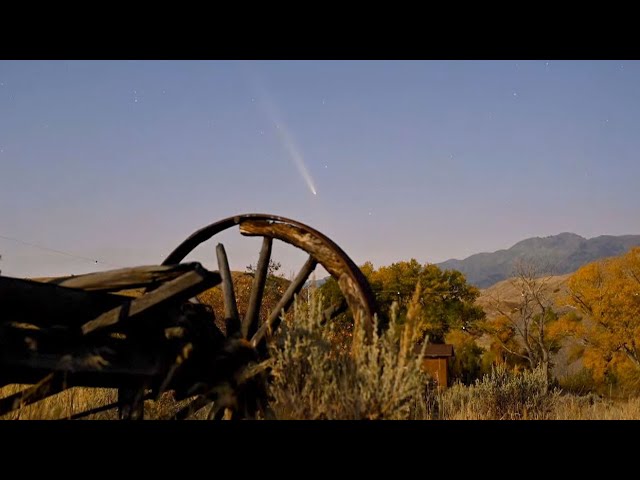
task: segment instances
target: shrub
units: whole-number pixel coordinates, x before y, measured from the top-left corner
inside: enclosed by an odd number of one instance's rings
[[[408,314],[408,320],[400,326],[396,307],[392,311],[389,327],[378,335],[376,327],[371,340],[367,341],[363,328],[353,330],[350,350],[334,349],[335,326],[331,324],[322,326],[322,303],[320,295],[314,295],[309,304],[296,301],[292,323],[284,323],[276,341],[272,344],[271,353],[273,358],[272,379],[269,390],[272,398],[272,407],[277,418],[286,419],[400,419],[415,418],[427,411],[424,395],[427,377],[420,367],[424,351],[416,352],[415,345],[420,332],[417,327],[419,316],[419,297],[415,296]]]
[[[504,419],[540,419],[547,418],[559,394],[557,390],[546,393],[544,372],[540,369],[517,372],[508,369],[504,366],[499,365],[472,386],[468,387],[458,384],[446,391],[440,396],[440,414],[442,418]]]
[[[571,393],[579,396],[597,392],[599,387],[594,380],[590,371],[584,368],[575,373],[570,375],[567,375],[558,379],[558,383],[564,392]]]

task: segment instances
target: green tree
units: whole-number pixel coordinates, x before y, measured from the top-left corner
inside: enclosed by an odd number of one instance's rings
[[[281,276],[275,273],[281,269],[281,262],[276,262],[272,259],[270,259],[269,264],[267,268],[267,279],[276,276]],[[246,267],[246,272],[254,276],[256,271],[256,266],[251,264]]]
[[[375,269],[372,263],[368,262],[360,267],[370,284],[379,308],[379,313],[383,322],[388,322],[391,307],[394,302],[398,304],[398,316],[401,322],[406,319],[408,308],[417,286],[420,285],[419,301],[421,306],[419,324],[422,337],[428,336],[433,343],[443,342],[447,333],[452,329],[468,328],[485,315],[482,309],[474,303],[480,291],[467,283],[463,273],[453,270],[443,270],[432,264],[421,265],[417,260],[411,259]],[[342,298],[337,282],[332,277],[321,286],[320,290],[327,306],[334,304]],[[348,313],[344,318],[349,321]]]

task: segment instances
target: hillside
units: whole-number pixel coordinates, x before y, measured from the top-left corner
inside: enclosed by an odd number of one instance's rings
[[[498,315],[496,308],[496,299],[502,302],[503,306],[517,306],[520,301],[520,292],[513,284],[511,278],[497,283],[490,287],[482,290],[476,302],[483,308],[489,319],[494,318]],[[554,374],[559,378],[576,373],[582,368],[582,362],[571,358],[571,352],[575,343],[572,339],[567,339],[563,342],[563,346],[558,353],[553,356],[554,368]],[[550,277],[547,281],[549,296],[553,302],[555,311],[559,314],[565,313],[571,309],[566,305],[567,283],[572,274],[563,275]],[[485,336],[479,339],[478,343],[485,348],[489,347],[491,339]]]
[[[260,322],[265,321],[268,316],[275,307],[289,285],[290,281],[284,278],[276,276],[272,276],[267,279],[263,296],[262,309],[260,315]],[[253,279],[253,275],[249,273],[243,272],[232,271],[231,274],[233,280],[238,312],[241,318],[244,316],[248,308]],[[216,323],[222,331],[227,331],[224,323],[224,304],[222,290],[219,285],[198,295],[198,298],[201,302],[211,306],[214,312]]]
[[[510,277],[513,273],[514,263],[519,259],[533,261],[550,266],[549,273],[556,275],[563,275],[574,271],[586,264],[602,258],[623,254],[632,247],[640,245],[640,235],[611,236],[607,235],[586,239],[576,234],[570,233],[562,233],[554,236],[530,238],[520,241],[508,249],[501,250],[491,253],[479,253],[462,260],[453,259],[437,264],[441,269],[454,269],[463,272],[470,283],[480,288],[487,288]]]
[[[520,298],[520,291],[513,283],[511,278],[497,283],[490,287],[482,290],[475,304],[481,306],[489,318],[494,317],[497,313],[495,309],[495,300],[498,299],[507,305],[512,306],[519,304]],[[564,304],[563,300],[567,294],[567,282],[571,274],[550,277],[547,282],[549,294],[558,312],[564,312],[567,308]]]

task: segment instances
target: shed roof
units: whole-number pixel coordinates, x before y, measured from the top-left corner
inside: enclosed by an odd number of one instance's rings
[[[450,357],[454,356],[453,345],[449,344],[428,344],[425,349],[425,357],[431,357],[429,358],[438,357]]]

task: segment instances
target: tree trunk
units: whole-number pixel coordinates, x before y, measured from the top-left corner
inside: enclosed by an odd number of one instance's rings
[[[543,374],[544,383],[543,388],[543,394],[547,394],[549,390],[550,380],[550,368],[549,355],[547,351],[543,351],[543,357],[540,366],[542,368]]]

